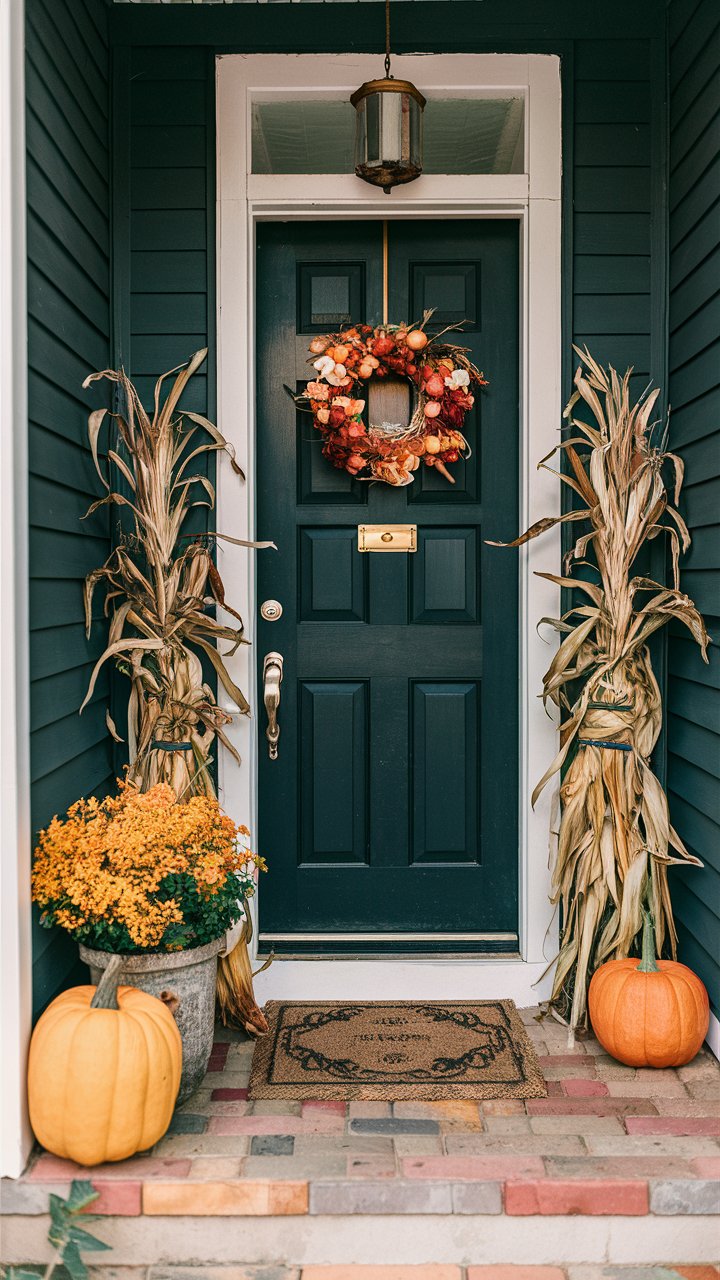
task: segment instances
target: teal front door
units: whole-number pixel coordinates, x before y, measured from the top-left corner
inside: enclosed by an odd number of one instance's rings
[[[260,894],[260,937],[279,951],[320,953],[371,950],[514,951],[518,945],[518,556],[485,546],[484,538],[512,538],[517,533],[519,476],[518,229],[514,221],[425,221],[389,222],[389,319],[417,321],[428,307],[436,308],[430,328],[464,321],[462,342],[490,382],[466,422],[473,458],[455,465],[456,485],[424,466],[406,489],[358,481],[326,460],[309,415],[297,411],[282,385],[300,389],[309,378],[308,345],[314,334],[336,331],[349,321],[376,324],[382,319],[382,227],[380,223],[260,224],[257,247],[257,532],[280,548],[257,557],[258,603],[278,601],[283,611],[274,621],[258,617],[259,848],[270,864]],[[359,524],[416,524],[418,550],[413,554],[359,553]],[[272,650],[283,655],[277,760],[269,756],[262,694],[264,656]]]

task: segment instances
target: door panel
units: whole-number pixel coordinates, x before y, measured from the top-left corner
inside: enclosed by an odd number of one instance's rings
[[[308,415],[296,411],[282,384],[300,389],[311,374],[307,349],[313,333],[333,331],[349,321],[377,324],[382,316],[382,228],[378,223],[264,224],[258,228],[258,430],[257,536],[274,540],[280,550],[257,558],[259,600],[280,599],[284,614],[274,623],[258,620],[258,665],[273,648],[284,655],[278,760],[268,760],[263,709],[259,708],[260,803],[259,846],[271,865],[260,895],[261,935],[292,935],[284,949],[322,951],[324,934],[366,935],[368,948],[383,949],[383,934],[423,934],[434,949],[479,949],[477,940],[432,940],[438,934],[490,935],[480,949],[510,949],[517,930],[517,643],[517,560],[486,548],[483,538],[515,536],[518,510],[518,234],[513,221],[425,222],[390,222],[390,318],[418,320],[426,308],[435,307],[429,331],[465,321],[459,341],[491,380],[465,421],[473,457],[452,467],[456,485],[422,465],[408,489],[365,483],[331,467]],[[357,526],[366,523],[416,523],[418,552],[381,555],[357,551]]]
[[[300,776],[301,841],[299,866],[331,863],[365,864],[367,859],[368,830],[367,725],[367,681],[322,681],[303,683],[300,688],[300,738],[303,767]],[[328,778],[333,778],[333,788],[328,788]]]

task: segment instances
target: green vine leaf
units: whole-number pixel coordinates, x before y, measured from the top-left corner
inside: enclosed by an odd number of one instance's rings
[[[73,1180],[67,1201],[52,1193],[49,1198],[51,1224],[47,1239],[58,1251],[57,1260],[62,1262],[73,1280],[87,1280],[88,1275],[87,1268],[81,1258],[81,1250],[96,1252],[108,1250],[110,1246],[95,1237],[77,1223],[77,1219],[82,1214],[84,1223],[95,1221],[92,1217],[85,1215],[85,1210],[97,1199],[99,1194],[88,1180]]]

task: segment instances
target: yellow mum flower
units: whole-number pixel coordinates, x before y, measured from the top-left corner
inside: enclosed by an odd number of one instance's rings
[[[215,918],[218,937],[239,914],[238,901],[254,889],[250,872],[265,864],[252,856],[246,843],[248,828],[236,825],[220,808],[217,799],[194,795],[186,804],[178,803],[173,789],[164,782],[143,793],[127,783],[119,783],[117,796],[81,799],[70,806],[64,821],[55,816],[39,837],[32,874],[32,896],[42,909],[44,922],[60,925],[81,938],[114,949],[191,946],[195,931],[212,929]],[[210,912],[202,903],[216,903]]]

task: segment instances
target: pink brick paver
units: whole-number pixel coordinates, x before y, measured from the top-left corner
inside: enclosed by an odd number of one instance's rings
[[[566,1078],[559,1082],[561,1093],[573,1098],[584,1097],[598,1097],[607,1096],[610,1092],[608,1086],[601,1081],[585,1078]]]
[[[710,1156],[693,1158],[690,1162],[694,1173],[699,1177],[705,1179],[716,1179],[720,1180],[720,1152],[717,1157]]]
[[[462,1280],[462,1271],[459,1266],[448,1264],[382,1266],[355,1264],[343,1265],[319,1265],[303,1267],[301,1274],[302,1280]]]
[[[592,1098],[582,1097],[578,1098],[550,1098],[530,1099],[527,1103],[527,1113],[531,1116],[580,1115],[613,1116],[617,1115],[640,1116],[655,1116],[657,1112],[653,1102],[649,1099],[613,1097]]]
[[[690,1136],[720,1136],[720,1118],[708,1117],[694,1117],[648,1116],[633,1114],[626,1116],[625,1123],[628,1134]]]
[[[142,1183],[138,1181],[101,1181],[93,1175],[91,1179],[95,1190],[99,1192],[98,1198],[89,1208],[88,1212],[93,1215],[118,1216],[139,1216],[142,1211]]]
[[[35,1164],[24,1176],[32,1181],[56,1182],[75,1179],[90,1180],[118,1178],[123,1179],[134,1178],[142,1180],[150,1177],[175,1178],[184,1178],[190,1174],[192,1160],[136,1156],[126,1161],[89,1167],[79,1165],[74,1162],[43,1152]]]
[[[558,1215],[613,1215],[634,1216],[647,1214],[649,1209],[648,1183],[640,1181],[559,1181],[546,1181],[507,1182],[505,1189],[505,1212],[509,1215],[535,1215],[539,1214]]]
[[[554,1266],[523,1266],[512,1264],[492,1265],[471,1266],[467,1268],[466,1280],[566,1280],[566,1272],[562,1268]]]
[[[347,1103],[343,1101],[327,1100],[307,1100],[302,1103],[301,1112],[303,1116],[307,1115],[311,1116],[318,1113],[322,1113],[339,1115],[345,1118],[347,1107]]]

